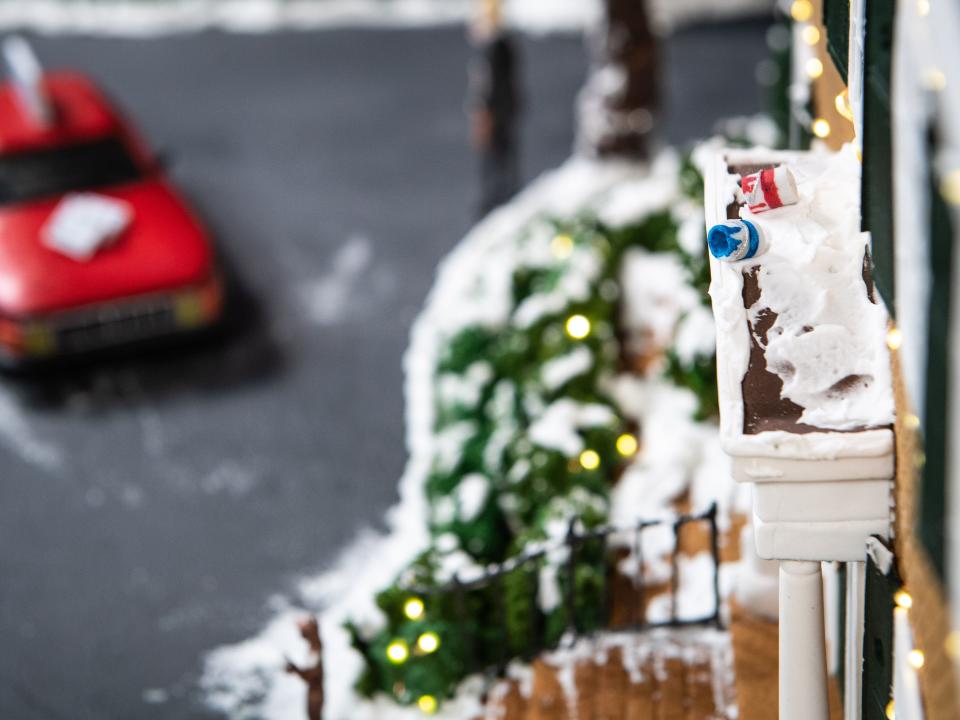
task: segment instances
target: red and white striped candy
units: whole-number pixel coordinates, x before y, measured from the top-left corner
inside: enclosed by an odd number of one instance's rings
[[[743,177],[740,182],[745,201],[751,212],[758,213],[788,205],[796,204],[798,200],[798,193],[795,179],[791,171],[785,165],[774,168],[767,168],[755,173]]]

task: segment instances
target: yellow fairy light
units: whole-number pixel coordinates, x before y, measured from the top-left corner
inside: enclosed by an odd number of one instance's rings
[[[388,659],[393,663],[398,665],[404,663],[409,657],[409,649],[407,643],[402,640],[398,639],[393,641],[387,646],[386,653]]]
[[[912,597],[906,590],[898,590],[894,596],[894,601],[898,607],[909,610],[912,606],[913,602]]]
[[[812,46],[817,44],[819,42],[821,35],[819,29],[813,25],[807,25],[802,32],[802,38],[805,43]]]
[[[619,453],[624,456],[627,457],[634,455],[638,449],[638,439],[633,435],[628,433],[624,433],[617,438],[616,443],[616,448]]]
[[[420,651],[427,654],[435,652],[440,647],[440,639],[437,633],[433,632],[427,632],[420,635],[417,641],[417,646]]]
[[[902,331],[896,327],[892,327],[887,331],[886,341],[889,349],[896,351],[902,346],[903,338]]]
[[[885,713],[887,720],[895,720],[895,702],[891,699],[886,706]]]
[[[404,613],[407,618],[411,620],[417,620],[423,617],[425,609],[424,603],[420,598],[412,597],[407,600],[404,605]]]
[[[583,451],[580,455],[579,458],[580,465],[587,470],[594,470],[598,468],[600,464],[600,459],[599,455],[596,451],[588,449]]]
[[[809,59],[806,64],[806,71],[809,77],[813,79],[819,78],[823,74],[824,70],[823,64],[819,58],[814,57]]]
[[[417,702],[418,708],[423,712],[427,714],[433,714],[437,711],[438,705],[436,698],[430,695],[422,695]]]
[[[954,631],[949,633],[945,641],[945,649],[948,656],[953,660],[960,660],[960,631]]]
[[[826,119],[818,118],[813,121],[811,128],[812,131],[815,136],[822,139],[830,136],[831,128],[829,123]]]
[[[913,668],[918,670],[924,666],[925,660],[924,653],[918,649],[913,649],[908,654],[907,658],[909,663]]]
[[[572,338],[577,340],[581,340],[587,337],[591,331],[591,324],[588,318],[580,314],[576,314],[569,317],[566,322],[565,326],[567,334]]]
[[[922,85],[928,90],[934,92],[940,92],[946,87],[947,81],[944,72],[939,68],[935,66],[928,66],[923,70],[922,77]]]
[[[919,428],[921,423],[920,418],[915,414],[907,414],[904,418],[904,422],[905,426],[909,429],[914,430]]]
[[[559,259],[566,259],[572,254],[574,243],[573,239],[568,234],[558,234],[551,240],[551,251],[554,256]]]
[[[919,16],[924,17],[928,15],[930,11],[930,4],[929,0],[917,0],[917,12]]]
[[[949,172],[944,176],[940,184],[940,192],[944,199],[949,203],[955,205],[960,205],[960,168]]]
[[[835,97],[835,107],[839,115],[852,122],[854,118],[852,109],[849,102],[848,91],[844,90]]]
[[[796,22],[807,22],[813,16],[813,7],[810,0],[794,0],[791,6],[790,11],[791,15]]]

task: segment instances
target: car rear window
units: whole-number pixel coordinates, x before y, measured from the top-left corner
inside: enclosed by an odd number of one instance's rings
[[[0,155],[0,205],[15,204],[76,191],[100,188],[131,182],[142,177],[142,172],[119,138],[107,138],[48,149]]]

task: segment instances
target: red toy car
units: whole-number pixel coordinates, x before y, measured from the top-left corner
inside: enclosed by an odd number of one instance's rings
[[[3,50],[12,73],[10,81],[0,85],[0,363],[19,365],[41,359],[74,354],[205,327],[219,318],[222,302],[221,285],[209,236],[165,177],[160,165],[136,133],[88,79],[76,73],[43,73],[23,40],[5,42]],[[123,208],[124,225],[113,238],[84,257],[72,256],[49,242],[51,225],[78,192],[104,205]]]

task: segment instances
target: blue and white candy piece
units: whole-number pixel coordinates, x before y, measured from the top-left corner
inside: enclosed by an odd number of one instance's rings
[[[759,250],[761,237],[759,228],[752,222],[745,220],[728,220],[716,225],[709,230],[707,238],[709,250],[714,257],[721,261],[733,262],[754,257]]]

